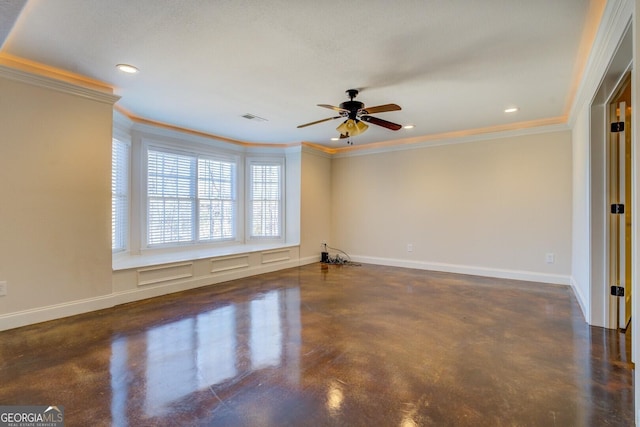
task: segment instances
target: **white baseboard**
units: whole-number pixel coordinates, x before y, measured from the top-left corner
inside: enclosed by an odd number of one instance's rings
[[[428,262],[362,256],[351,256],[353,261],[357,262],[400,267],[443,272],[489,277],[554,284],[565,285],[570,285],[570,276],[526,271],[501,269],[483,267],[452,264]]]
[[[143,287],[117,292],[102,296],[78,300],[0,315],[0,331],[12,329],[24,326],[109,308],[119,305],[205,286],[213,285],[269,272],[301,266],[299,259],[289,260],[289,261],[253,266],[246,269],[218,274],[214,277],[209,276],[192,278],[153,286]],[[318,256],[313,261],[307,260],[314,263],[320,260]]]
[[[570,278],[570,284],[572,289],[575,296],[578,301],[581,311],[586,322],[590,324],[590,314],[589,316],[590,311],[587,309],[587,305],[583,295],[580,291],[578,284],[572,275]]]
[[[0,315],[0,331],[89,312],[108,308],[127,303],[220,283],[284,269],[315,263],[320,261],[319,255],[268,264],[255,265],[248,268],[219,273],[215,276],[191,277],[184,279],[151,286],[138,287],[123,291],[111,293],[107,295]],[[556,275],[523,271],[496,269],[482,267],[447,264],[361,256],[352,256],[353,261],[374,264],[464,274],[565,285],[571,285],[570,276]],[[574,285],[573,287],[584,313],[584,304]]]
[[[310,264],[316,263],[321,261],[321,256],[319,255],[315,255],[313,256],[302,258],[299,259],[299,264],[300,266]]]
[[[16,328],[28,325],[52,320],[103,309],[109,308],[113,306],[112,300],[113,296],[110,294],[103,296],[90,298],[42,307],[0,315],[0,331]]]

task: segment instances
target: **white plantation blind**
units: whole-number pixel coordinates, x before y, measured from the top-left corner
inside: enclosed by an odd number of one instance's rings
[[[114,139],[112,141],[112,252],[122,251],[127,249],[128,235],[129,190],[129,170],[130,144]]]
[[[282,205],[281,201],[282,185],[282,163],[264,163],[252,162],[250,166],[250,233],[251,237],[267,238],[281,238],[282,218]]]
[[[148,201],[147,239],[149,245],[172,243],[189,242],[194,240],[194,217],[193,207],[195,203],[195,158],[179,154],[148,150],[148,178],[147,183]]]
[[[217,160],[200,158],[198,162],[198,203],[199,225],[199,240],[206,240],[229,239],[235,236],[236,201],[235,180],[236,172],[234,163]]]
[[[235,163],[221,160],[150,149],[148,153],[147,172],[148,205],[147,226],[147,242],[149,246],[230,239],[235,237],[236,208]]]

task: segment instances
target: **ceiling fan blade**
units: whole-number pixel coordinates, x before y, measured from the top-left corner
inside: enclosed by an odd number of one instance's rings
[[[348,113],[349,111],[345,109],[327,104],[316,104],[319,106],[325,108],[331,109],[335,111]]]
[[[297,126],[297,128],[301,128],[320,123],[327,121],[336,119],[341,117],[343,116],[334,116],[336,117],[332,117],[304,124]]]
[[[365,107],[363,110],[363,114],[373,114],[383,112],[392,111],[396,111],[401,110],[401,107],[396,104],[384,104],[386,105],[382,105],[371,107]]]
[[[396,131],[402,128],[402,126],[398,124],[381,119],[380,119],[376,117],[365,115],[360,118],[361,120],[374,124]]]

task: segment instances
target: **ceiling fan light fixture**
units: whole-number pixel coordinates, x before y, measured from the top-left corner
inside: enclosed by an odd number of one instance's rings
[[[408,124],[402,127],[405,129],[411,129],[415,128],[415,125],[411,124]]]
[[[357,128],[357,133],[352,134],[355,135],[362,133],[368,129],[368,125],[361,121],[356,120],[355,122],[356,130]]]
[[[364,132],[369,126],[361,121],[352,119],[347,119],[340,125],[336,128],[341,134],[351,136],[356,136]]]

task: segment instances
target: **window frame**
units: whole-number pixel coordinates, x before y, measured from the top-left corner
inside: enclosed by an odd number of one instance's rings
[[[196,221],[198,225],[198,242],[207,244],[210,243],[216,243],[224,241],[232,241],[236,240],[240,226],[238,219],[238,183],[239,179],[238,168],[238,162],[227,159],[220,156],[204,155],[199,155],[196,161],[197,165],[196,196]],[[231,178],[229,183],[230,189],[230,198],[226,199],[221,197],[202,197],[200,194],[200,174],[201,170],[200,165],[200,160],[214,162],[225,163],[231,166],[230,174]],[[200,230],[202,226],[202,218],[201,201],[222,201],[222,204],[230,203],[231,215],[231,235],[226,237],[203,239]]]
[[[146,151],[146,167],[145,174],[147,179],[144,191],[146,199],[145,246],[151,248],[169,245],[178,245],[191,244],[197,242],[196,227],[197,222],[195,189],[197,172],[196,165],[197,157],[188,154],[152,148]],[[151,242],[153,234],[152,229],[152,206],[156,203],[163,205],[161,211],[166,220],[168,210],[167,205],[173,205],[178,208],[178,229],[183,228],[183,221],[186,217],[186,223],[189,227],[185,235],[181,230],[176,233],[177,238],[171,241]],[[159,157],[173,157],[178,170],[172,173],[173,177],[168,173],[157,173],[157,180],[161,182],[158,186],[164,194],[169,184],[164,181],[172,182],[172,177],[175,181],[175,195],[161,194],[155,194],[151,193],[150,172],[150,158],[153,153],[157,153]],[[167,164],[170,160],[158,162],[161,167]],[[182,216],[182,208],[187,205],[186,215]],[[161,226],[161,235],[165,232],[167,227]],[[162,226],[167,221],[159,221]],[[186,187],[186,196],[183,192]],[[186,185],[180,184],[186,181]],[[189,175],[184,175],[185,171]],[[186,165],[188,167],[180,167]]]
[[[262,157],[252,156],[246,158],[246,204],[247,206],[245,210],[247,219],[245,225],[247,242],[261,242],[284,243],[286,238],[285,232],[286,220],[285,216],[286,178],[285,157],[266,156]],[[278,210],[279,216],[278,220],[279,236],[261,236],[253,234],[253,196],[252,192],[253,188],[252,177],[252,165],[261,166],[278,166],[280,170],[279,183],[279,191]]]
[[[134,257],[141,256],[145,263],[152,259],[167,262],[173,260],[183,260],[187,253],[197,257],[208,256],[212,254],[229,254],[256,250],[262,247],[277,247],[289,243],[299,243],[295,227],[291,236],[287,217],[297,218],[295,211],[289,212],[290,207],[287,198],[292,197],[293,207],[298,203],[295,183],[287,181],[297,177],[295,166],[298,152],[294,149],[237,145],[225,141],[128,122],[124,118],[121,122],[114,122],[114,138],[130,144],[128,178],[129,192],[127,248],[123,252],[113,253],[113,259],[120,263],[133,261]],[[189,156],[235,161],[236,218],[234,224],[236,231],[235,239],[219,241],[193,241],[177,244],[170,243],[147,246],[148,192],[148,149],[172,152]],[[249,166],[252,162],[263,163],[276,163],[280,165],[281,190],[279,208],[280,213],[280,236],[275,238],[269,237],[249,236],[249,193],[248,174]],[[289,169],[289,157],[293,158],[293,173]],[[297,240],[290,242],[290,238]]]
[[[166,142],[155,140],[143,140],[142,147],[142,161],[140,198],[142,207],[140,218],[140,245],[142,251],[164,249],[169,250],[183,248],[210,247],[242,243],[242,222],[243,218],[241,214],[243,208],[241,188],[242,182],[241,166],[242,167],[241,157],[222,150],[208,148],[190,144],[186,141],[180,141],[182,147]],[[150,209],[149,184],[148,180],[149,174],[149,151],[161,152],[193,158],[195,165],[193,176],[195,181],[191,183],[194,187],[192,211],[192,237],[189,241],[177,242],[168,242],[153,244],[149,242],[149,229]],[[233,164],[233,185],[235,192],[235,218],[232,222],[234,236],[228,238],[214,239],[200,239],[199,230],[200,225],[199,218],[198,173],[198,159],[228,162]],[[186,144],[188,149],[183,148]]]
[[[131,205],[131,180],[132,150],[131,142],[122,138],[114,136],[112,139],[112,156],[111,185],[112,201],[111,205],[112,215],[112,253],[114,254],[128,251],[130,247],[131,225],[130,217]],[[124,162],[114,162],[116,144],[121,146],[119,147],[124,150]],[[114,199],[119,196],[124,199],[123,206],[120,210],[114,204]],[[119,192],[114,187],[116,186],[124,191]],[[118,186],[118,180],[122,184]],[[116,236],[120,236],[119,240]]]

